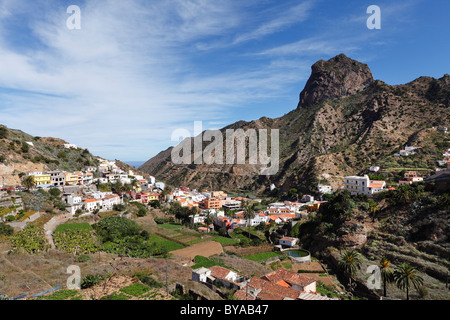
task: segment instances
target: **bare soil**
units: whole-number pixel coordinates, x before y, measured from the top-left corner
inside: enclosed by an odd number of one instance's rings
[[[192,262],[196,255],[200,255],[205,257],[209,257],[213,255],[217,255],[223,252],[223,249],[221,244],[217,242],[213,241],[204,242],[190,246],[189,247],[173,251],[170,252],[173,254],[185,258],[186,263]]]

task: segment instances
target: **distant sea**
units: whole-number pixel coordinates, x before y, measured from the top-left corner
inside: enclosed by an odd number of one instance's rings
[[[138,168],[143,165],[146,161],[122,161],[125,163],[137,169]]]

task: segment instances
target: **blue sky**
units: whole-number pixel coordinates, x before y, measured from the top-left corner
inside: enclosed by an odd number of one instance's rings
[[[311,65],[319,59],[328,59],[341,53],[368,64],[375,78],[392,85],[410,82],[420,76],[441,77],[450,71],[450,1],[417,0],[405,1],[246,0],[130,0],[124,1],[0,0],[0,123],[36,136],[51,136],[61,138],[88,149],[96,155],[111,159],[132,160],[146,160],[172,145],[171,134],[175,129],[187,129],[193,133],[194,121],[203,121],[203,129],[217,129],[240,120],[252,121],[263,116],[278,117],[296,108],[299,95],[309,77]],[[381,10],[381,30],[369,30],[365,24],[370,15],[365,12],[370,5],[378,5]],[[70,15],[65,11],[72,4],[81,8],[81,30],[69,30],[65,24]]]

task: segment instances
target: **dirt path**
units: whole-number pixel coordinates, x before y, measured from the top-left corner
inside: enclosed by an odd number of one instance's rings
[[[223,248],[221,244],[215,241],[208,241],[190,246],[182,249],[171,251],[172,254],[185,258],[186,263],[192,262],[196,255],[200,255],[206,257],[212,256],[213,255],[217,255],[223,252]]]
[[[46,224],[44,226],[45,236],[51,246],[52,249],[55,249],[56,247],[53,240],[53,233],[56,228],[60,225],[72,219],[73,218],[72,216],[64,218],[58,220],[58,216],[56,217],[55,217],[53,221],[51,220]],[[64,217],[66,214],[62,215],[59,215]]]

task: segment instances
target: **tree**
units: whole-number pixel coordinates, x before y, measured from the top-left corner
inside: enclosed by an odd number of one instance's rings
[[[293,188],[289,190],[288,195],[291,200],[295,200],[298,201],[298,190],[295,188]]]
[[[339,263],[339,267],[346,275],[349,279],[349,288],[351,292],[353,291],[352,278],[357,272],[361,267],[361,256],[357,251],[349,249],[345,250],[341,257],[341,259]]]
[[[4,236],[9,236],[13,235],[14,231],[13,227],[4,223],[0,223],[0,236],[6,235]]]
[[[49,194],[54,197],[55,197],[55,198],[60,196],[61,193],[59,189],[57,188],[53,188],[49,190]]]
[[[384,256],[380,261],[380,266],[381,278],[383,282],[383,296],[386,297],[387,293],[386,288],[388,283],[392,283],[394,281],[393,276],[393,272],[391,268],[390,267],[390,263]]]
[[[396,268],[393,274],[393,278],[398,288],[402,290],[406,290],[406,300],[409,300],[409,290],[412,285],[418,291],[423,284],[423,278],[418,275],[416,268],[405,263]]]
[[[248,235],[250,239],[250,220],[254,218],[255,214],[255,212],[252,205],[251,205],[247,202],[243,202],[244,216],[244,217],[247,221],[248,231]]]
[[[0,126],[0,139],[4,139],[4,138],[6,139],[8,137],[9,133],[8,129],[6,127],[2,126]]]
[[[376,212],[378,211],[378,207],[376,202],[372,199],[369,199],[369,211],[372,218],[372,222],[375,222]]]
[[[141,209],[140,207],[137,213],[138,218],[139,217],[143,217],[147,215],[147,211],[146,209],[141,207]]]
[[[192,214],[194,217],[197,212],[197,209],[193,207],[193,208],[184,207],[183,208],[179,202],[173,202],[169,210],[169,213],[175,216],[175,218],[179,220],[182,224],[188,225],[189,223],[190,217]]]
[[[29,175],[24,178],[23,177],[22,183],[24,187],[28,189],[28,191],[36,186],[36,182],[35,181],[34,176]]]
[[[161,202],[160,204],[159,200],[151,200],[148,205],[153,208],[155,208],[160,209],[161,207]]]

